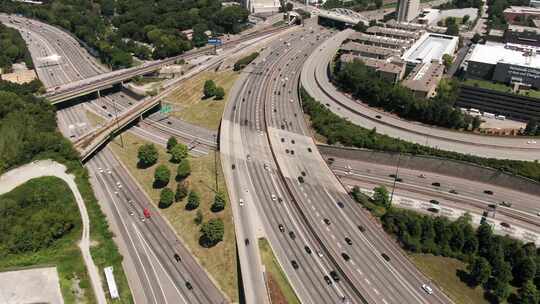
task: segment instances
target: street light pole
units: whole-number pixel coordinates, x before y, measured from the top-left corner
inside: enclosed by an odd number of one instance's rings
[[[401,153],[399,152],[398,156],[398,160],[394,177],[394,180],[391,195],[390,200],[390,204],[394,203],[393,202],[393,198],[396,184],[398,176],[399,169],[401,157]]]

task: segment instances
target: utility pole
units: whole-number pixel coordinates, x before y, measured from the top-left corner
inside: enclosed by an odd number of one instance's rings
[[[391,195],[390,200],[390,204],[394,203],[393,202],[393,198],[396,184],[398,176],[399,169],[401,157],[401,152],[399,152],[398,156],[398,160],[394,177],[394,180]]]

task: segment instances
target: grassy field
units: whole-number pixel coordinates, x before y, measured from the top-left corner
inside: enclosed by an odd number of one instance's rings
[[[7,193],[3,194],[0,199],[11,199],[18,202],[24,200],[29,196],[34,197],[35,193],[40,193],[42,199],[47,198],[62,202],[56,205],[63,205],[63,214],[70,214],[77,218],[74,228],[68,233],[46,248],[33,252],[9,254],[0,250],[0,271],[22,267],[45,265],[55,265],[58,271],[62,293],[65,303],[95,303],[94,296],[80,251],[77,245],[81,235],[82,226],[77,206],[71,191],[66,183],[57,177],[43,177],[31,180]],[[23,215],[28,221],[33,220],[37,213],[54,212],[55,210],[48,211],[44,208],[36,206],[26,208],[33,213]],[[37,204],[31,197],[30,202]]]
[[[219,126],[223,111],[227,101],[229,92],[239,74],[231,70],[217,72],[211,71],[205,71],[199,74],[195,77],[190,78],[181,84],[178,88],[165,98],[166,102],[171,103],[174,109],[173,115],[187,122],[213,130],[217,130]],[[225,96],[224,100],[203,99],[203,90],[204,82],[209,79],[214,80],[217,86],[223,87],[225,91]]]
[[[494,83],[490,81],[485,80],[471,79],[466,79],[463,83],[470,86],[474,86],[506,93],[513,93],[511,87],[505,84],[501,83]],[[530,89],[532,90],[521,90],[517,93],[520,95],[535,98],[540,98],[540,91]]]
[[[461,281],[457,274],[459,270],[466,270],[466,264],[456,259],[439,256],[420,254],[413,254],[409,256],[416,266],[438,286],[457,304],[464,304],[473,303],[477,304],[490,303],[483,297],[483,289],[479,287],[472,289],[465,283]]]
[[[261,237],[258,241],[262,261],[265,267],[272,303],[277,304],[301,304],[290,284],[286,276],[275,257],[267,240]]]
[[[200,228],[194,221],[196,210],[188,211],[184,208],[186,200],[176,203],[166,209],[160,209],[161,214],[171,223],[177,234],[189,248],[203,266],[218,283],[221,288],[233,302],[238,302],[237,261],[233,220],[228,198],[225,210],[218,213],[210,212],[210,206],[213,201],[216,185],[216,167],[217,169],[219,190],[223,190],[227,194],[225,183],[218,154],[212,153],[201,157],[189,157],[192,173],[187,179],[190,187],[199,193],[201,199],[199,208],[203,213],[204,221],[217,217],[221,217],[225,225],[225,233],[224,240],[211,248],[204,248],[199,245]],[[169,156],[163,147],[157,146],[159,153],[159,159],[157,164],[147,169],[137,169],[137,151],[139,147],[147,142],[137,136],[127,133],[123,133],[124,148],[120,147],[118,138],[110,145],[115,153],[127,167],[151,199],[156,206],[159,199],[160,189],[152,188],[155,167],[160,164],[165,164],[171,170],[172,176],[168,186],[175,192],[176,186],[174,179],[177,165],[170,163]]]

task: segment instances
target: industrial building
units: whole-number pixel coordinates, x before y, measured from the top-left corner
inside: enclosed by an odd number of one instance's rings
[[[381,78],[393,83],[397,83],[403,78],[405,71],[405,65],[403,61],[399,60],[399,58],[393,57],[386,59],[377,59],[365,57],[360,56],[351,54],[343,54],[340,58],[341,62],[351,62],[355,60],[360,60],[368,67],[376,71]]]
[[[402,58],[406,61],[409,66],[413,67],[421,63],[429,63],[436,60],[438,63],[442,63],[442,58],[444,54],[448,54],[452,56],[456,51],[458,47],[459,39],[458,37],[441,34],[431,33],[426,32],[422,37],[413,44],[404,54]]]
[[[506,43],[521,44],[535,46],[540,47],[540,30],[539,28],[514,25],[509,25],[507,30],[504,33],[503,37],[503,41]]]
[[[430,98],[436,96],[436,91],[438,84],[442,78],[444,71],[444,65],[436,61],[431,62],[422,63],[415,66],[415,67],[402,82],[403,86],[408,88],[413,92],[416,97],[421,98]]]
[[[400,22],[409,22],[415,18],[419,15],[420,4],[420,0],[398,0],[397,15],[397,21]]]
[[[540,48],[537,47],[515,44],[486,43],[485,45],[477,44],[467,60],[467,68],[466,73],[467,77],[492,80],[498,82],[510,84],[517,84],[540,88]]]

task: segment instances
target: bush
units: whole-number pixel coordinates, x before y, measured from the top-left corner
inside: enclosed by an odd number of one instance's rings
[[[138,166],[144,168],[150,167],[156,163],[158,159],[158,152],[156,148],[153,144],[146,144],[139,147],[138,152]]]
[[[186,158],[188,154],[188,150],[187,146],[181,143],[177,143],[170,151],[171,157],[171,162],[175,163],[179,163],[184,159]]]
[[[215,194],[214,201],[211,207],[211,211],[216,212],[222,211],[225,207],[226,203],[225,196],[223,192],[218,192]]]
[[[201,230],[202,234],[200,240],[200,244],[204,247],[211,247],[223,240],[224,232],[224,225],[222,219],[216,218],[218,219],[212,219],[202,225]]]
[[[167,208],[172,205],[175,196],[173,192],[170,188],[163,188],[160,194],[160,198],[158,206],[163,209],[163,208]]]
[[[197,210],[196,215],[194,221],[196,225],[200,225],[203,221],[203,214],[201,210],[199,210],[201,209]]]
[[[234,65],[233,70],[236,71],[242,70],[244,68],[259,56],[259,52],[255,52],[251,54],[238,60]]]
[[[189,210],[193,210],[199,207],[200,201],[199,194],[194,191],[190,191],[188,198],[188,202],[186,205],[186,209]]]
[[[183,181],[177,184],[177,186],[175,196],[175,201],[178,202],[182,200],[187,196],[189,189],[186,181]]]
[[[221,100],[223,99],[225,95],[225,91],[224,91],[223,87],[217,87],[215,91],[215,99],[217,100]]]
[[[214,81],[212,80],[206,80],[204,84],[203,91],[204,96],[205,98],[209,98],[214,96],[216,92],[216,86]]]
[[[188,159],[186,158],[184,158],[180,163],[177,168],[177,174],[176,179],[178,180],[182,180],[186,178],[190,175],[191,171],[190,163]]]
[[[154,175],[154,187],[159,188],[166,186],[169,182],[171,173],[167,166],[162,164],[156,167]]]
[[[173,136],[172,136],[168,139],[166,147],[168,152],[170,153],[172,148],[176,146],[178,143],[177,139]]]

